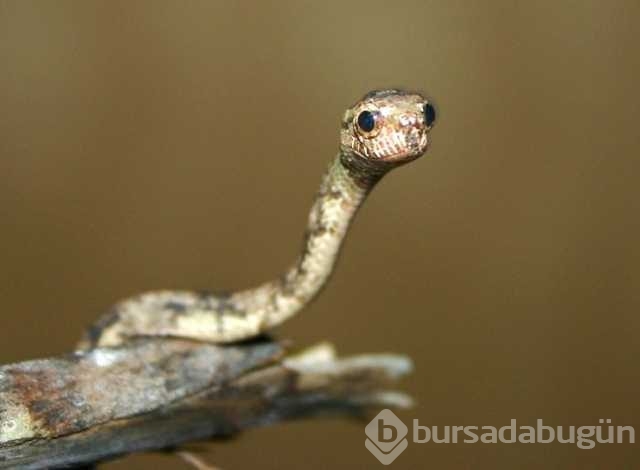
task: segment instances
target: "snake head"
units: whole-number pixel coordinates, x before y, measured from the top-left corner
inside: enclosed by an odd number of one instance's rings
[[[397,165],[411,161],[424,154],[429,144],[429,132],[434,124],[436,115],[434,106],[420,94],[393,89],[370,92],[345,112],[342,123],[341,136],[342,150],[354,153],[358,157],[372,163],[381,162]]]

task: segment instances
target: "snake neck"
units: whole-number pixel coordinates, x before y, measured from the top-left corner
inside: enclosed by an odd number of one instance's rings
[[[183,291],[157,291],[123,301],[91,328],[80,348],[119,345],[129,337],[139,335],[184,337],[219,343],[227,343],[255,336],[291,317],[308,304],[321,290],[332,272],[351,221],[368,194],[385,172],[362,164],[355,155],[342,151],[334,160],[325,174],[309,215],[302,252],[294,264],[279,278],[252,289],[235,292],[227,296],[220,296]]]
[[[382,171],[378,168],[369,168],[358,165],[356,157],[349,152],[341,151],[330,165],[324,176],[310,212],[305,233],[302,252],[296,261],[280,278],[253,289],[236,293],[233,300],[247,311],[260,312],[262,317],[261,328],[268,328],[279,324],[291,317],[308,304],[322,289],[331,275],[350,224],[368,194],[386,171]]]

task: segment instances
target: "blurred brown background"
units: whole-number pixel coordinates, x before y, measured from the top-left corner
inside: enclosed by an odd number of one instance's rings
[[[141,291],[162,287],[233,288],[251,285],[276,275],[297,253],[307,211],[323,170],[337,149],[338,122],[343,109],[371,88],[398,86],[425,91],[440,107],[429,156],[390,175],[373,194],[354,225],[334,279],[316,303],[277,332],[301,345],[331,338],[343,353],[390,350],[413,356],[417,371],[404,385],[420,402],[416,409],[398,414],[408,424],[414,417],[427,426],[531,424],[541,417],[549,425],[597,425],[599,417],[640,428],[638,355],[640,258],[638,224],[640,35],[638,2],[568,1],[564,2],[366,1],[357,2],[87,1],[0,1],[0,363],[69,351],[85,326],[114,301]],[[207,446],[206,458],[226,469],[380,468],[364,447],[364,424],[331,420],[297,423],[248,432],[240,440]],[[439,444],[411,444],[391,468],[609,468],[640,465],[637,445],[602,444],[585,451],[573,445]],[[187,468],[173,457],[148,455],[121,460],[104,468]]]

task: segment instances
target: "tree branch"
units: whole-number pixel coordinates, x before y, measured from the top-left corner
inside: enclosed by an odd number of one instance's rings
[[[408,407],[412,399],[401,393],[387,390],[389,384],[411,371],[411,361],[402,355],[365,355],[342,359],[337,358],[331,344],[321,344],[296,354],[285,351],[283,345],[266,338],[249,343],[219,346],[174,339],[149,338],[137,340],[119,348],[105,348],[0,367],[0,468],[24,468],[33,469],[85,465],[135,452],[172,448],[193,441],[232,436],[246,428],[271,424],[290,419],[331,414],[359,415],[371,407]]]

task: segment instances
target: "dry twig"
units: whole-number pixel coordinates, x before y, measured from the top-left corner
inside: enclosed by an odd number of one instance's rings
[[[60,357],[31,361],[0,367],[0,468],[44,468],[87,465],[133,452],[173,448],[193,441],[232,436],[246,428],[272,424],[289,419],[330,414],[359,414],[371,407],[408,407],[412,402],[406,395],[385,389],[390,383],[410,371],[411,363],[407,357],[392,355],[365,355],[343,359],[337,358],[330,344],[322,344],[295,354],[287,353],[281,344],[268,339],[228,346],[218,346],[174,339],[139,339],[119,348],[94,350]]]

